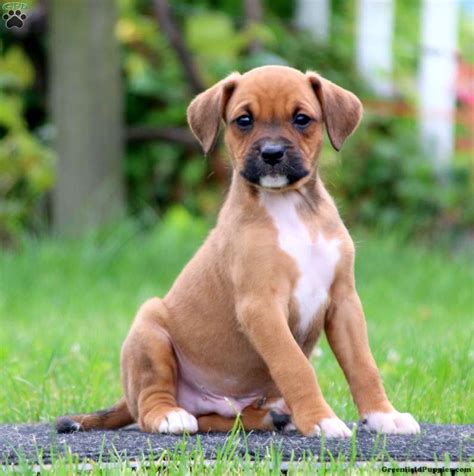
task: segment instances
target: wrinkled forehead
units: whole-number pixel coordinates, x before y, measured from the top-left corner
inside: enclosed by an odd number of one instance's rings
[[[230,121],[242,114],[249,113],[255,117],[262,120],[283,119],[292,118],[296,113],[303,112],[307,114],[316,115],[320,114],[320,107],[309,80],[305,75],[297,71],[276,71],[267,72],[251,71],[240,78],[227,106],[226,111],[226,119]]]

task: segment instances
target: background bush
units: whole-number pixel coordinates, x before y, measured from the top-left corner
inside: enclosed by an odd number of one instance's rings
[[[348,222],[387,228],[396,226],[405,230],[407,235],[431,236],[443,231],[462,233],[472,229],[474,221],[473,178],[469,154],[457,154],[451,167],[437,175],[433,172],[429,159],[421,155],[416,144],[416,127],[413,119],[377,113],[369,107],[361,127],[338,156],[326,144],[322,158],[322,174]],[[354,2],[333,1],[331,40],[327,46],[318,45],[306,34],[295,31],[289,19],[293,17],[294,3],[282,0],[265,2],[265,24],[245,26],[240,0],[180,0],[172,2],[174,15],[180,26],[187,45],[194,57],[204,84],[208,86],[233,70],[245,70],[263,63],[289,64],[303,70],[314,69],[333,81],[355,92],[365,101],[372,98],[354,69]],[[33,39],[14,36],[2,29],[0,39],[0,218],[0,236],[5,242],[27,230],[44,230],[48,221],[48,194],[54,184],[54,156],[49,141],[54,131],[49,123],[45,88],[47,35],[45,29],[33,33]],[[160,32],[150,2],[145,0],[120,0],[120,17],[115,31],[121,45],[127,127],[142,126],[186,128],[185,109],[193,95],[181,66],[167,41]],[[207,160],[193,146],[165,141],[134,142],[128,142],[124,163],[130,213],[146,223],[174,203],[181,203],[193,214],[213,216],[218,208],[227,182],[228,168],[224,150],[220,148]],[[419,32],[417,27],[420,1],[397,1],[395,43],[395,68],[399,97],[395,102],[411,107],[413,99],[410,95],[414,85]],[[474,33],[463,24],[461,46],[466,52]],[[257,40],[262,47],[256,52],[250,47]]]

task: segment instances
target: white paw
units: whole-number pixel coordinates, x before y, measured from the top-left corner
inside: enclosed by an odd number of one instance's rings
[[[352,437],[352,432],[343,421],[336,417],[322,419],[316,426],[314,430],[314,435],[320,435],[322,431],[326,438],[337,438]]]
[[[291,422],[290,422],[284,427],[283,431],[284,433],[289,432],[291,432],[297,430],[296,426]]]
[[[160,433],[164,433],[181,434],[185,432],[192,434],[198,432],[198,424],[196,418],[185,410],[182,409],[169,412],[160,423],[158,430]]]
[[[377,412],[369,413],[364,416],[364,425],[369,429],[384,433],[393,434],[415,434],[420,433],[420,426],[411,414],[394,411],[389,413],[381,412]]]

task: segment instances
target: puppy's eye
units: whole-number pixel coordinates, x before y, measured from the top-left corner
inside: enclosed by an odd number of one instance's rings
[[[248,129],[252,126],[253,122],[253,120],[252,116],[248,114],[244,114],[244,115],[238,117],[235,121],[239,128],[244,129]]]
[[[304,114],[300,113],[293,118],[293,124],[300,129],[304,129],[305,128],[311,123],[312,119],[308,116]]]

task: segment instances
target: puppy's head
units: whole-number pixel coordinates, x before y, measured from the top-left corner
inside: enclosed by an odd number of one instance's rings
[[[234,73],[199,95],[192,101],[188,109],[188,121],[192,131],[200,142],[206,154],[211,150],[217,139],[221,119],[226,125],[225,141],[231,153],[233,164],[242,177],[255,186],[275,190],[299,187],[307,181],[315,167],[318,156],[322,146],[324,125],[334,149],[339,150],[345,140],[356,128],[361,118],[362,106],[356,96],[313,72],[303,73],[292,68],[280,66],[266,66],[254,69],[242,75]]]

